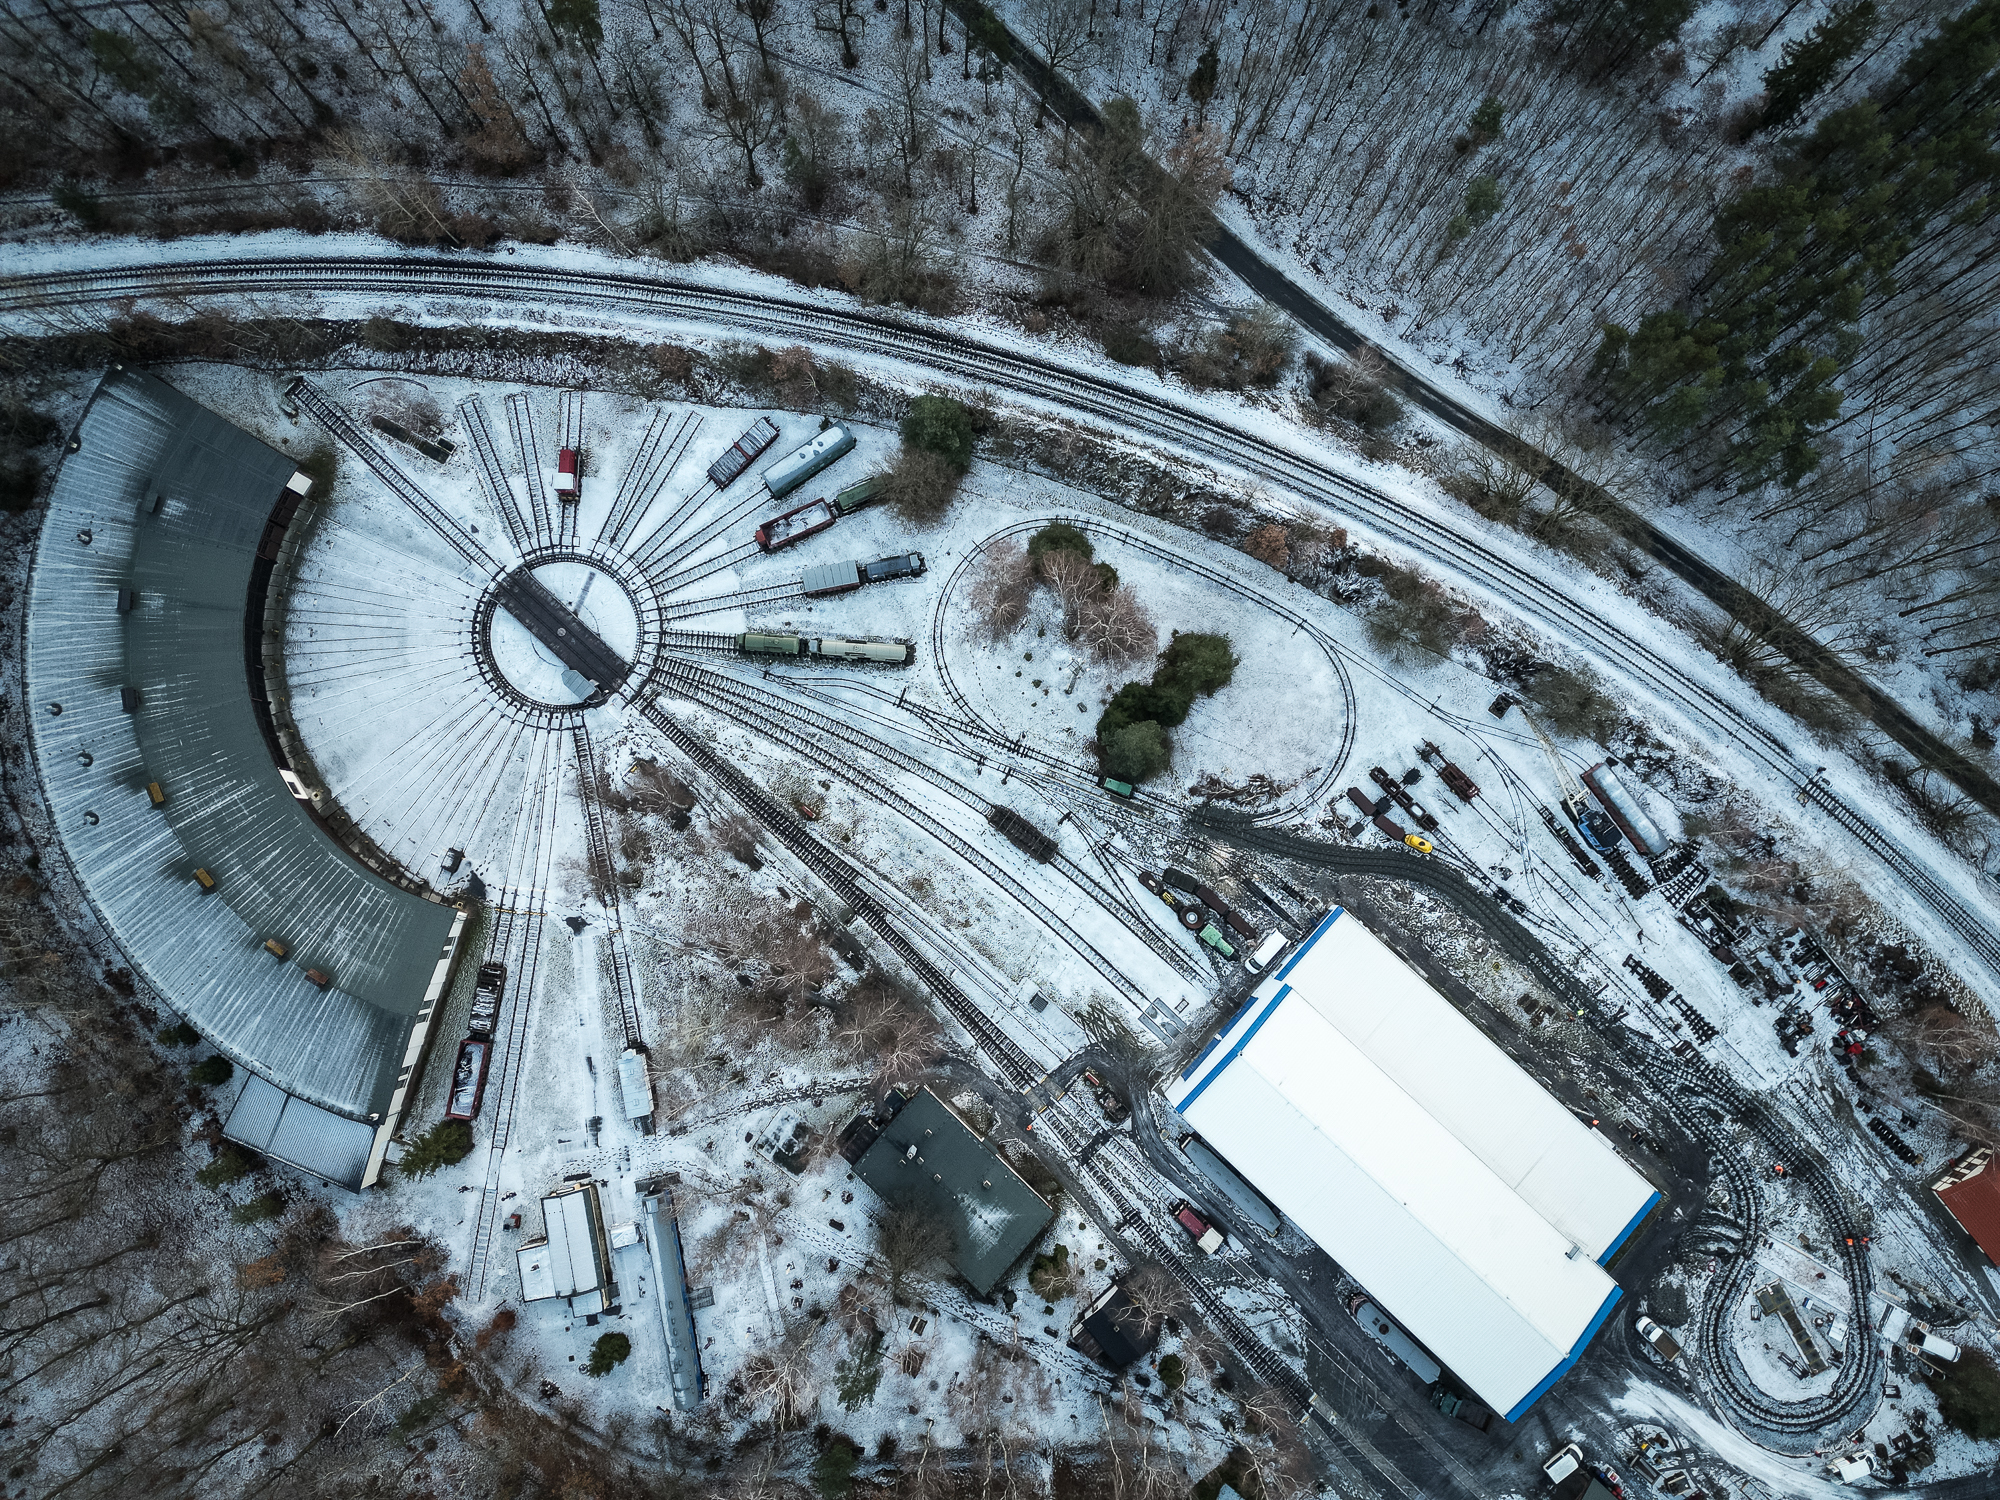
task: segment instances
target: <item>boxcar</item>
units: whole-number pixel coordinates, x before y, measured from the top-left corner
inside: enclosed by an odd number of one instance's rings
[[[765,470],[763,477],[769,491],[774,497],[788,493],[853,449],[855,445],[855,436],[844,423],[834,423],[817,434],[812,440],[784,456]]]
[[[864,581],[862,565],[854,561],[813,565],[805,570],[800,591],[808,597],[830,596],[852,591],[861,587]]]

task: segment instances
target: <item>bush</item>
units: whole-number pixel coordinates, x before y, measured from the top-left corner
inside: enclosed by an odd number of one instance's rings
[[[1248,315],[1233,318],[1225,326],[1208,330],[1201,338],[1173,352],[1172,367],[1195,387],[1240,390],[1250,387],[1268,388],[1276,384],[1290,364],[1296,341],[1294,330],[1274,308],[1264,307]]]
[[[1526,696],[1547,725],[1561,734],[1603,741],[1616,727],[1620,716],[1616,706],[1585,675],[1551,664],[1541,669],[1526,688]]]
[[[1056,521],[1045,525],[1030,538],[1027,549],[1029,559],[1039,575],[1041,559],[1052,551],[1074,552],[1089,561],[1094,555],[1093,545],[1079,528],[1067,522]]]
[[[972,414],[963,403],[951,397],[926,395],[915,398],[901,425],[904,446],[937,455],[961,473],[970,465],[974,441]]]
[[[1149,682],[1132,682],[1123,685],[1115,694],[1100,717],[1096,732],[1101,743],[1107,735],[1134,723],[1150,720],[1170,729],[1182,723],[1192,705],[1193,695],[1175,693]]]
[[[916,525],[934,525],[948,510],[962,480],[963,470],[952,465],[949,460],[927,450],[906,445],[894,467],[879,476],[881,498],[905,520]]]
[[[1167,768],[1171,759],[1171,749],[1166,730],[1157,721],[1143,720],[1099,736],[1099,755],[1104,774],[1114,779],[1137,783],[1149,780]]]
[[[233,1077],[234,1067],[229,1059],[219,1055],[206,1058],[194,1066],[189,1075],[192,1083],[204,1087],[217,1087],[227,1084]]]
[[[196,1181],[207,1188],[218,1189],[224,1185],[237,1181],[254,1170],[257,1164],[253,1156],[233,1142],[224,1141],[216,1151],[211,1163],[195,1172]]]
[[[277,1217],[283,1212],[284,1200],[281,1195],[274,1191],[264,1193],[233,1209],[230,1217],[239,1225],[248,1225],[266,1221]]]
[[[601,1378],[629,1357],[631,1347],[629,1337],[621,1333],[612,1332],[600,1336],[593,1345],[589,1359],[585,1367],[586,1374],[594,1378]]]
[[[405,1176],[413,1178],[428,1177],[443,1167],[456,1164],[471,1152],[473,1141],[471,1127],[468,1121],[440,1121],[406,1149],[396,1167]]]
[[[1158,1372],[1162,1385],[1169,1391],[1178,1390],[1185,1382],[1185,1366],[1179,1355],[1170,1354],[1163,1357],[1158,1363]]]
[[[853,1488],[853,1471],[861,1457],[858,1448],[845,1438],[836,1436],[829,1440],[815,1460],[812,1471],[812,1481],[817,1494],[824,1500],[845,1500]]]
[[[1160,683],[1163,673],[1172,683],[1183,685],[1192,693],[1213,694],[1229,683],[1239,659],[1232,654],[1228,637],[1220,634],[1175,632],[1171,643],[1163,654],[1161,670],[1155,674],[1155,684]]]
[[[156,1038],[164,1045],[175,1047],[186,1047],[196,1045],[200,1040],[200,1035],[188,1022],[184,1020],[160,1030]]]
[[[1979,1349],[1964,1347],[1958,1362],[1935,1377],[1923,1373],[1922,1377],[1938,1398],[1940,1417],[1946,1424],[1978,1442],[2000,1438],[2000,1371],[1991,1357]]]
[[[1149,367],[1157,366],[1162,355],[1159,346],[1148,330],[1141,325],[1116,322],[1103,325],[1098,332],[1107,356],[1117,362],[1128,366]]]

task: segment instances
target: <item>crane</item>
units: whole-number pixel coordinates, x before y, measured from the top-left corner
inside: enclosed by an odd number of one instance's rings
[[[1620,830],[1610,816],[1587,795],[1545,731],[1524,705],[1518,705],[1524,719],[1541,744],[1554,770],[1560,790],[1563,808],[1582,835],[1585,842],[1600,853],[1609,853],[1621,840]]]

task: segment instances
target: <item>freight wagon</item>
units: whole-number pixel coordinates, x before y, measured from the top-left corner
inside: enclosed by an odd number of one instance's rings
[[[847,516],[880,500],[882,496],[882,484],[880,476],[871,475],[837,492],[830,503],[838,514]]]
[[[449,1100],[444,1116],[445,1120],[469,1122],[477,1116],[481,1105],[490,1057],[491,1043],[468,1037],[461,1043],[455,1064]]]
[[[993,828],[1038,862],[1046,864],[1054,860],[1059,851],[1059,845],[1025,818],[1009,808],[996,804],[989,808],[987,819]]]
[[[774,497],[786,494],[848,453],[855,445],[854,433],[844,424],[834,423],[824,429],[810,441],[780,459],[764,471],[763,477],[767,488]]]
[[[868,584],[921,576],[927,571],[927,564],[922,554],[913,552],[883,558],[867,563],[856,561],[821,564],[806,569],[800,592],[811,597],[829,596],[850,592]]]
[[[816,499],[773,518],[757,528],[754,538],[759,548],[768,553],[793,545],[832,526],[839,517],[824,499]]]
[[[748,466],[777,440],[780,431],[774,421],[767,417],[758,419],[736,442],[710,465],[707,472],[710,480],[719,490],[725,488],[741,476]]]

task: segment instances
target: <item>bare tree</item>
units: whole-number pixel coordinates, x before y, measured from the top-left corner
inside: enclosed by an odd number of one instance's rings
[[[1090,61],[1096,56],[1097,44],[1092,33],[1093,6],[1090,0],[1033,0],[1028,11],[1024,37],[1054,72],[1064,74]],[[1044,118],[1039,92],[1035,127],[1039,129]]]
[[[916,1077],[940,1055],[941,1044],[936,1023],[928,1014],[879,980],[864,987],[859,995],[849,1001],[836,1025],[835,1038],[858,1062],[872,1063],[877,1083],[902,1083]]]
[[[891,1302],[900,1304],[910,1281],[934,1269],[954,1252],[956,1238],[950,1226],[924,1207],[908,1205],[891,1209],[878,1223],[877,1251],[883,1262]]]
[[[1062,613],[1062,627],[1066,637],[1075,641],[1081,628],[1083,610],[1088,602],[1103,591],[1104,582],[1091,560],[1080,553],[1067,550],[1053,550],[1041,556],[1040,579],[1055,596]]]
[[[1084,595],[1078,606],[1074,638],[1097,660],[1116,664],[1152,657],[1158,650],[1158,630],[1149,612],[1128,587],[1107,585]]]
[[[815,1355],[816,1338],[822,1324],[808,1317],[787,1327],[775,1345],[751,1355],[744,1365],[741,1377],[745,1391],[752,1404],[768,1405],[771,1421],[781,1431],[801,1426],[816,1407],[822,1377]]]
[[[1012,634],[1026,620],[1035,580],[1032,565],[1023,546],[1011,537],[989,544],[972,586],[970,605],[989,639],[996,642]]]

